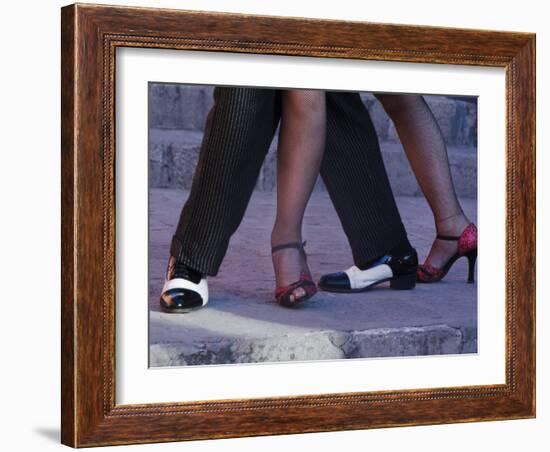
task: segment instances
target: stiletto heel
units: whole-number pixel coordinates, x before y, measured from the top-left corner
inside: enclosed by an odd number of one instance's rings
[[[468,259],[468,278],[467,282],[469,283],[473,283],[474,281],[475,265],[477,257],[477,248],[465,254]]]
[[[459,237],[437,235],[437,240],[458,241],[458,250],[447,262],[442,268],[438,268],[426,263],[418,266],[417,275],[417,282],[422,283],[431,283],[441,281],[448,272],[454,263],[461,257],[467,257],[468,261],[468,276],[467,283],[474,283],[474,276],[475,264],[477,256],[477,227],[471,222],[464,230]]]
[[[290,284],[291,285],[277,287],[275,291],[275,298],[278,304],[282,306],[292,308],[312,297],[317,291],[317,287],[309,272],[305,271],[301,271],[300,275],[300,279]],[[306,260],[304,248],[306,241],[302,243],[290,243],[279,245],[272,247],[272,254],[282,249],[293,248],[300,250]],[[300,288],[304,290],[304,295],[300,297],[296,297],[295,291]]]

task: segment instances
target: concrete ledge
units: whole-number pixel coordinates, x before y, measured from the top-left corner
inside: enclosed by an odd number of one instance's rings
[[[319,331],[307,333],[298,333],[267,337],[224,338],[219,340],[184,343],[153,344],[150,348],[150,365],[154,367],[217,364],[323,360],[361,358],[475,353],[477,346],[477,332],[471,328],[467,336],[460,329],[442,325],[423,327],[386,328],[347,332],[339,331]]]

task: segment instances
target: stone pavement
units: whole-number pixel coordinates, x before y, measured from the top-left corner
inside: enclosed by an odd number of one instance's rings
[[[477,284],[466,284],[466,259],[460,259],[441,284],[419,285],[412,291],[393,291],[384,286],[362,294],[336,294],[320,292],[301,307],[293,310],[280,307],[273,301],[274,280],[269,247],[270,229],[274,218],[275,194],[255,191],[244,220],[231,242],[229,251],[217,277],[209,278],[210,302],[206,308],[187,314],[167,314],[160,312],[158,302],[171,238],[181,208],[187,196],[186,191],[167,189],[150,189],[150,273],[149,296],[150,320],[150,366],[167,366],[239,363],[419,355],[473,353],[477,352]],[[337,217],[326,192],[315,191],[305,216],[304,233],[309,264],[315,279],[328,272],[343,270],[352,264],[351,253]],[[397,201],[411,241],[418,250],[420,261],[424,260],[434,236],[431,214],[423,197],[399,197]],[[476,222],[476,200],[464,199],[462,203],[468,216]]]

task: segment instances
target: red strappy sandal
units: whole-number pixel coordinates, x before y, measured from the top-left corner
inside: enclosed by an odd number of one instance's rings
[[[477,229],[474,223],[470,223],[464,230],[459,237],[449,236],[437,235],[436,239],[451,241],[458,241],[458,250],[447,262],[442,268],[437,268],[429,264],[422,264],[418,266],[417,273],[417,281],[420,283],[431,283],[441,281],[453,265],[459,258],[464,257],[468,258],[468,272],[467,283],[474,283],[474,278],[475,264],[477,256]]]
[[[307,270],[300,273],[300,279],[289,285],[277,287],[275,291],[275,299],[279,305],[290,308],[297,306],[313,296],[317,291],[317,287],[310,274]],[[298,249],[304,255],[304,259],[307,259],[304,249],[306,242],[301,243],[290,243],[279,245],[272,247],[272,254],[280,250],[290,248]],[[295,291],[301,287],[305,294],[297,298]]]

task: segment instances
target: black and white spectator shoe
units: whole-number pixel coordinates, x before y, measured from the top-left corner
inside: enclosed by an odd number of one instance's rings
[[[379,284],[389,281],[391,288],[399,290],[413,289],[416,284],[416,273],[418,265],[418,259],[416,250],[412,249],[409,253],[404,255],[385,255],[377,259],[368,266],[368,268],[361,270],[355,265],[342,272],[333,273],[322,276],[318,284],[319,288],[324,291],[346,293],[356,293],[366,291]]]
[[[169,260],[165,276],[165,280],[160,299],[160,306],[164,312],[175,313],[186,313],[200,308],[204,306],[208,303],[208,287],[206,278],[201,273],[194,270],[184,264],[178,263],[172,255]]]

